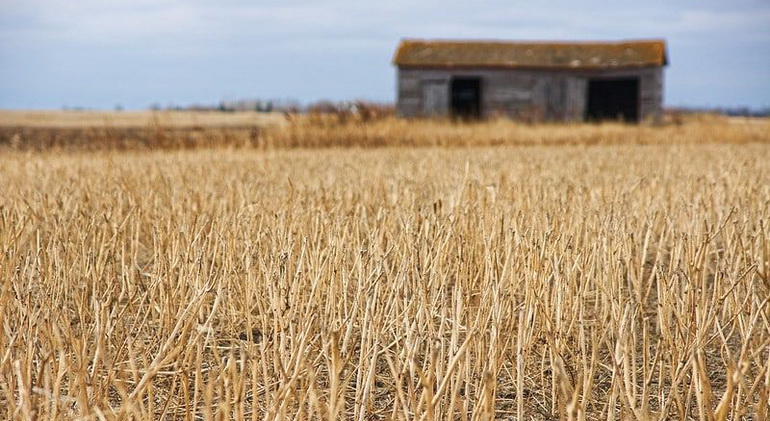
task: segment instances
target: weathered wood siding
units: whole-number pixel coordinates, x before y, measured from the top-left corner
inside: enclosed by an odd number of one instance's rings
[[[432,116],[444,116],[450,113],[450,82],[453,77],[479,77],[481,81],[481,114],[486,118],[500,115],[529,120],[562,121],[580,121],[584,119],[587,97],[588,81],[595,78],[637,77],[639,81],[639,108],[640,120],[659,118],[662,112],[663,70],[658,67],[593,71],[575,70],[544,71],[511,69],[486,69],[398,68],[398,92],[397,111],[399,115],[407,117]]]

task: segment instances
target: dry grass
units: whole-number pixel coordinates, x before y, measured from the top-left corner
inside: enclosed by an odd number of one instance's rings
[[[326,147],[440,146],[460,147],[477,146],[583,145],[676,144],[737,143],[770,142],[770,119],[746,119],[704,115],[681,116],[674,121],[666,122],[662,125],[629,125],[617,123],[589,124],[529,124],[503,119],[471,123],[457,123],[447,120],[413,121],[389,117],[362,122],[344,115],[328,115],[298,118],[289,125],[276,131],[267,132],[264,141],[268,146],[281,147]]]
[[[385,112],[376,112],[366,109],[366,113],[355,114],[340,112],[304,116],[248,113],[137,113],[135,120],[125,119],[124,113],[76,113],[75,118],[66,113],[50,113],[46,124],[35,123],[31,118],[8,118],[9,112],[0,112],[0,149],[29,150],[159,150],[211,148],[282,149],[290,148],[440,146],[458,147],[483,146],[685,144],[770,142],[770,119],[747,119],[712,116],[679,116],[661,126],[606,123],[597,125],[577,124],[527,124],[503,119],[476,123],[456,123],[448,120],[414,121],[394,118]],[[14,124],[2,124],[3,119]]]
[[[611,126],[577,127],[578,133],[642,131],[655,139],[615,144],[514,147],[168,151],[164,152],[34,153],[6,150],[0,159],[0,417],[12,419],[546,419],[767,419],[770,380],[770,154],[765,135],[757,144],[725,138],[726,144],[699,144],[704,138],[662,146],[664,134],[682,130],[718,138],[708,130],[685,126],[641,129]],[[518,126],[514,129],[546,138],[546,128]],[[438,124],[414,131],[450,137]],[[465,125],[457,129],[470,136],[490,136],[494,130],[475,132]],[[569,136],[555,127],[553,137]]]
[[[287,121],[281,113],[164,111],[156,112],[102,112],[80,111],[14,111],[0,110],[0,148],[5,149],[46,151],[59,150],[131,150],[188,149],[218,147],[253,147],[262,145],[263,130],[277,129],[287,125]]]
[[[206,127],[232,127],[281,125],[285,122],[281,113],[235,112],[195,111],[132,111],[110,112],[84,111],[34,111],[0,110],[0,127],[72,128],[142,128],[154,126],[173,128]]]

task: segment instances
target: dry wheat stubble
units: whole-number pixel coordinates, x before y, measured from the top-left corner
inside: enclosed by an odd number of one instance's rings
[[[8,418],[207,418],[482,419],[489,417],[590,419],[755,418],[768,414],[769,270],[770,149],[763,145],[630,146],[289,151],[196,151],[147,154],[5,154],[0,167],[0,277],[0,406]]]

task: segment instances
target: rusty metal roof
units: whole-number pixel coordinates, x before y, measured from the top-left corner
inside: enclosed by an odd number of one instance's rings
[[[664,66],[668,64],[665,40],[631,40],[615,42],[531,42],[428,40],[402,40],[393,59],[394,64],[401,67],[485,67],[563,69],[600,69],[657,66]]]

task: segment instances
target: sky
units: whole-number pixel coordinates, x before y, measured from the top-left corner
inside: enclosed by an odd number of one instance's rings
[[[153,104],[167,105],[215,104],[222,100],[251,99],[293,99],[303,102],[362,99],[381,102],[395,101],[396,72],[391,60],[400,38],[536,40],[614,40],[640,38],[666,38],[670,63],[665,76],[665,102],[666,106],[763,108],[770,106],[770,0],[651,0],[643,1],[553,0],[531,1],[499,0],[460,1],[452,0],[315,0],[0,0],[0,109],[59,109],[66,107],[143,109]]]

